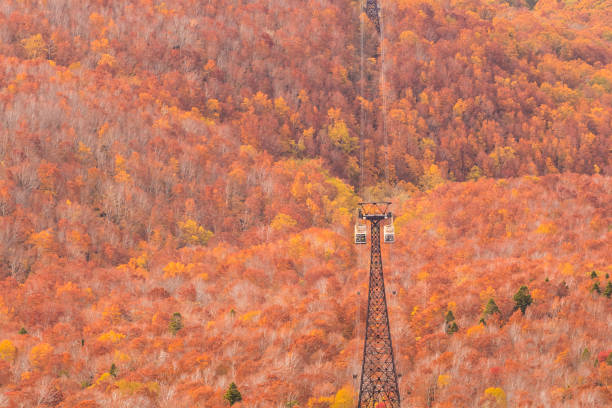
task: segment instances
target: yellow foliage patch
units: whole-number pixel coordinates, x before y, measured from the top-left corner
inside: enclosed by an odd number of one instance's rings
[[[68,70],[73,72],[79,70],[81,67],[81,63],[77,61],[77,62],[72,63],[68,66]]]
[[[119,322],[121,318],[121,312],[120,308],[116,305],[108,305],[110,306],[106,306],[102,313],[102,314],[104,318],[109,320],[111,324],[112,323],[115,324]]]
[[[53,351],[53,347],[47,343],[42,343],[35,346],[30,350],[29,356],[29,360],[32,366],[37,367],[35,368],[40,368],[45,365]]]
[[[246,313],[241,316],[240,316],[239,320],[243,322],[249,322],[260,316],[261,312],[260,310],[255,310]]]
[[[290,255],[295,259],[301,259],[303,255],[306,250],[306,244],[303,239],[302,235],[296,234],[289,239],[288,244],[288,250]]]
[[[420,271],[417,275],[417,280],[420,281],[425,280],[429,275],[429,273],[425,271]]]
[[[154,394],[158,394],[160,389],[159,383],[153,382],[149,382],[145,383],[134,381],[130,381],[122,379],[115,382],[114,386],[122,393],[131,395],[143,391],[147,392]]]
[[[290,228],[296,225],[298,222],[289,215],[282,213],[278,213],[272,221],[270,225],[273,230],[277,231]]]
[[[467,336],[474,336],[484,331],[484,326],[481,324],[479,324],[468,328],[467,333],[466,331]]]
[[[489,155],[489,156],[493,162],[493,165],[497,168],[499,168],[509,161],[516,157],[516,151],[512,147],[506,146],[497,146]]]
[[[114,361],[119,362],[126,362],[132,359],[130,357],[127,353],[122,352],[119,350],[115,350],[114,357]]]
[[[330,408],[353,408],[353,392],[351,388],[347,387],[343,387],[338,391],[334,397],[333,401],[330,406]]]
[[[346,153],[352,153],[358,146],[358,138],[350,135],[349,130],[344,120],[340,119],[340,109],[329,108],[328,115],[332,122],[328,127],[328,136],[335,146],[339,148]]]
[[[117,172],[114,177],[114,180],[119,183],[126,183],[130,181],[130,176],[125,170],[121,170]]]
[[[102,39],[97,39],[92,41],[90,47],[91,45],[91,50],[94,52],[104,52],[108,50],[109,48],[109,40],[106,38],[100,38]]]
[[[16,353],[16,348],[13,343],[9,340],[3,340],[0,344],[0,359],[5,360],[3,361],[11,362],[14,360]]]
[[[570,276],[574,274],[574,268],[572,264],[568,263],[564,263],[561,268],[561,273],[566,276]]]
[[[119,154],[115,155],[115,174],[114,178],[116,182],[123,183],[130,181],[130,176],[127,172],[126,167],[126,159]]]
[[[541,300],[545,298],[545,294],[542,290],[538,289],[534,289],[531,291],[531,295],[534,301],[536,301]]]
[[[92,153],[92,152],[91,148],[90,148],[83,143],[81,142],[79,142],[79,146],[78,151],[82,156],[87,156]]]
[[[550,223],[541,223],[536,230],[536,233],[541,234],[546,234],[544,235],[550,234],[554,234],[556,231],[556,225],[552,222],[548,222]]]
[[[489,300],[487,299],[495,298],[495,289],[490,286],[488,286],[486,290],[481,291],[479,295],[482,302],[487,301]]]
[[[437,383],[438,387],[442,388],[443,387],[449,384],[450,380],[450,375],[444,374],[442,374],[438,376]]]
[[[7,317],[9,313],[9,309],[5,304],[2,298],[0,296],[0,316],[5,315],[3,316]]]
[[[310,397],[307,403],[307,408],[313,408],[321,406],[326,403],[328,407],[333,401],[335,397],[317,397],[319,398]]]
[[[109,372],[104,372],[106,373],[101,374],[95,382],[94,385],[99,385],[104,383],[107,382],[113,378],[110,377],[112,377]]]
[[[94,26],[98,28],[102,27],[104,24],[104,17],[98,13],[94,12],[90,14],[89,18],[89,22]]]
[[[144,278],[148,278],[148,257],[147,253],[142,253],[140,256],[131,258],[127,264],[122,264],[117,267],[118,270],[129,272],[134,275],[139,276]]]
[[[166,279],[190,274],[194,267],[191,263],[186,265],[180,262],[171,262],[163,268],[164,275],[162,276]]]
[[[112,67],[116,64],[116,60],[114,56],[110,55],[111,54],[103,53],[98,61],[97,67],[98,66],[103,66]]]
[[[493,397],[498,405],[498,406],[506,408],[506,403],[507,403],[506,399],[506,395],[503,389],[502,389],[498,387],[490,387],[485,390],[484,393],[486,397]]]
[[[401,42],[412,44],[416,43],[419,39],[419,36],[412,31],[408,30],[406,30],[401,32],[400,37],[399,37]]]
[[[439,185],[445,183],[445,179],[443,178],[440,170],[438,166],[432,163],[425,171],[423,175],[419,180],[419,185],[424,191],[428,191],[433,189]]]
[[[289,112],[289,108],[284,99],[285,98],[279,97],[274,100],[274,105],[275,109],[279,114],[283,115]]]
[[[101,334],[98,338],[99,341],[104,342],[117,343],[127,336],[126,335],[121,333],[118,333],[112,330],[108,331],[108,332]]]
[[[197,222],[191,219],[189,219],[184,222],[178,222],[179,227],[181,235],[181,240],[184,244],[191,245],[206,245],[210,239],[214,235],[212,231],[207,230],[202,226],[197,224]]]
[[[44,56],[45,52],[46,44],[43,39],[41,34],[36,34],[20,41],[25,51],[27,58],[33,59]]]
[[[70,281],[65,284],[58,287],[57,286],[56,293],[56,297],[60,297],[62,294],[66,293],[70,294],[71,293],[77,293],[80,291],[77,285]]]
[[[37,248],[43,250],[49,250],[52,248],[54,241],[54,237],[50,229],[48,229],[35,233],[29,234],[28,242]]]
[[[461,117],[466,110],[467,108],[467,104],[464,100],[460,98],[457,101],[453,107],[453,112],[454,116],[459,117]]]
[[[108,130],[110,126],[108,122],[105,122],[98,130],[97,135],[98,133],[98,137],[102,137]],[[115,159],[115,165],[122,165],[126,162],[125,161],[121,155],[117,155]]]
[[[555,363],[559,364],[563,364],[568,361],[569,350],[567,349],[563,350],[565,351],[560,352],[557,356],[555,360]]]

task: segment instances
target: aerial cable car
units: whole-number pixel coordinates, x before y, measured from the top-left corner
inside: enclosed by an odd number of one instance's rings
[[[364,224],[359,221],[357,221],[354,228],[354,234],[355,244],[366,244],[367,230],[367,225]],[[358,218],[358,220],[361,220],[361,213],[359,213]]]
[[[384,236],[384,242],[387,243],[393,243],[395,240],[395,233],[393,221],[392,217],[391,220],[389,224],[384,226],[383,230]]]

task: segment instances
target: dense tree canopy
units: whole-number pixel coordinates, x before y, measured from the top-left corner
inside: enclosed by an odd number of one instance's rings
[[[602,408],[612,402],[610,213],[611,209],[610,154],[612,131],[612,10],[606,2],[385,0],[382,44],[372,24],[365,24],[365,93],[360,95],[360,17],[357,3],[344,0],[295,2],[254,0],[81,1],[5,0],[0,3],[0,406],[113,407],[223,407],[229,384],[237,383],[243,400],[235,406],[352,407],[362,349],[368,254],[350,243],[355,206],[361,199],[392,198],[397,240],[383,252],[402,399],[413,406],[559,406],[565,403]],[[529,293],[529,305],[515,309],[519,292]],[[384,90],[376,86],[382,68],[386,77]],[[362,133],[359,127],[361,106],[366,114]],[[447,334],[447,315],[453,316],[451,335]]]

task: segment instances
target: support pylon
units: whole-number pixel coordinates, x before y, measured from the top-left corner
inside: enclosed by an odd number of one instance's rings
[[[374,25],[379,35],[381,32],[379,17],[379,8],[378,4],[376,0],[367,0],[366,5],[366,14],[371,21]]]
[[[368,304],[361,379],[360,386],[358,408],[400,408],[400,399],[391,338],[385,291],[380,241],[380,222],[393,216],[387,210],[390,202],[376,202],[374,203],[360,203],[359,217],[370,222],[371,226],[371,253]]]

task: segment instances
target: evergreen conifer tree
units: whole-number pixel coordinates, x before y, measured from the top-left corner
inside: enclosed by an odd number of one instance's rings
[[[500,314],[502,314],[501,313],[498,307],[493,298],[490,298],[485,308],[484,313],[483,311],[484,316],[489,316],[495,313]]]
[[[486,326],[486,318],[494,314],[502,315],[498,307],[493,298],[492,299],[491,297],[485,306],[482,316],[479,322]]]
[[[237,388],[236,383],[232,382],[224,396],[224,399],[228,401],[230,406],[237,402],[242,401],[242,397],[241,394]]]
[[[583,361],[588,361],[590,359],[591,355],[591,353],[588,348],[584,348],[583,352],[582,353],[581,357]]]
[[[516,304],[514,310],[520,309],[523,315],[527,307],[531,304],[533,300],[530,294],[529,290],[527,286],[523,285],[513,297]]]
[[[172,333],[174,336],[181,328],[182,330],[183,326],[182,317],[180,313],[176,312],[177,313],[174,313],[170,321],[169,325],[169,329]]]
[[[612,295],[612,281],[609,281],[606,286],[605,291],[604,289],[603,293],[607,298],[610,298]]]
[[[457,332],[458,330],[458,326],[456,322],[455,323],[455,319],[454,315],[450,309],[446,314],[445,319],[445,330],[447,334],[453,334]]]
[[[445,317],[445,321],[448,323],[449,323],[455,320],[454,314],[453,314],[452,310],[448,310],[448,311]]]

